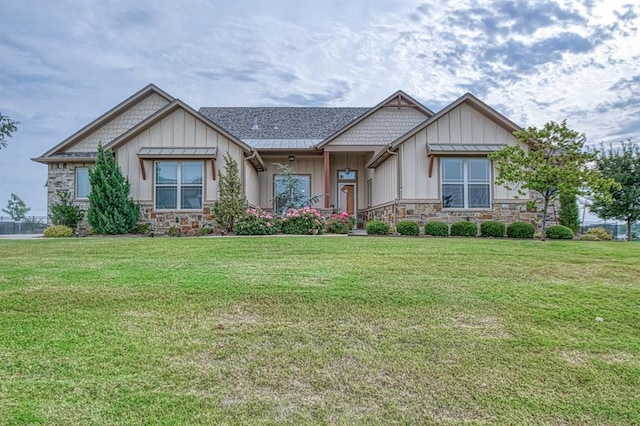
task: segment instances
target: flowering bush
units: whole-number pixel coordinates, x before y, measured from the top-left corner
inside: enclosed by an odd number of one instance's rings
[[[259,208],[248,208],[242,216],[237,219],[233,227],[233,232],[237,235],[271,235],[277,233],[278,229],[276,218],[270,213],[265,212]]]
[[[297,209],[291,208],[285,212],[282,217],[282,232],[286,234],[309,235],[318,234],[322,234],[325,227],[325,223],[324,219],[316,209],[308,207],[304,207]]]
[[[354,227],[355,223],[355,217],[350,215],[346,212],[342,212],[341,214],[333,214],[326,218],[326,233],[347,234]]]

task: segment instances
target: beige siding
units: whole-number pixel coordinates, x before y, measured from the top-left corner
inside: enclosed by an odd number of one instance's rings
[[[356,190],[356,210],[360,210],[366,208],[366,184],[367,178],[365,165],[372,155],[372,153],[357,153],[350,153],[347,160],[347,153],[332,153],[330,159],[330,203],[337,207],[338,205],[338,171],[346,169],[347,165],[353,170],[357,171]]]
[[[415,136],[415,144],[410,140],[402,144],[408,146],[402,149],[408,154],[404,161],[409,163],[411,152],[416,154],[416,168],[422,168],[422,160],[426,164],[421,172],[417,170],[415,174],[409,172],[411,165],[408,170],[403,170],[403,181],[404,191],[403,198],[423,198],[440,199],[439,178],[439,160],[434,163],[432,178],[427,178],[424,191],[420,189],[420,172],[428,177],[428,161],[426,157],[426,143],[453,144],[499,144],[518,145],[518,141],[510,132],[489,118],[467,104],[461,104],[419,133]],[[505,200],[514,199],[517,191],[508,191],[503,186],[493,186],[493,196],[495,200]],[[495,179],[495,168],[492,168],[492,179]]]
[[[116,153],[119,165],[129,178],[133,198],[140,201],[153,201],[154,160],[143,160],[146,172],[146,180],[143,180],[137,152],[143,147],[218,147],[218,157],[216,161],[216,170],[217,174],[224,170],[224,161],[223,157],[227,151],[238,163],[242,176],[244,164],[242,149],[233,142],[198,120],[188,112],[180,108],[116,149]],[[210,160],[203,160],[205,174],[204,178],[205,194],[204,202],[209,203],[217,200],[217,181],[212,180],[212,169]]]
[[[400,198],[418,198],[420,199],[429,198],[430,194],[428,184],[428,159],[426,153],[426,129],[419,133],[402,144],[399,150],[402,162],[402,193]]]
[[[391,143],[401,136],[427,119],[427,117],[415,108],[407,107],[400,109],[390,107],[386,107],[379,110],[367,118],[332,141],[329,145],[385,145]]]
[[[393,155],[376,168],[375,171],[372,182],[373,201],[371,206],[375,206],[392,201],[397,197],[397,156]]]
[[[94,132],[68,149],[67,152],[95,152],[99,142],[105,145],[114,139],[132,128],[165,106],[169,103],[166,99],[154,93],[141,100]]]
[[[249,162],[245,162],[245,175],[244,184],[246,197],[249,204],[254,205],[260,205],[260,180],[259,174],[253,166]]]

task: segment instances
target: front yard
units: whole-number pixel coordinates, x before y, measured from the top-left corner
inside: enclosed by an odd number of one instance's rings
[[[475,239],[303,237],[226,238],[95,238],[58,240],[0,241],[0,424],[234,424],[367,423],[640,424],[640,243],[553,242]]]

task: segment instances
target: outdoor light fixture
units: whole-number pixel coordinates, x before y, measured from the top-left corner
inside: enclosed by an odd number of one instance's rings
[[[289,155],[289,161],[295,161],[295,156],[293,155]]]
[[[345,174],[349,174],[350,172],[349,161],[349,157],[348,152],[347,150],[346,157],[347,155],[346,162],[347,164],[345,170],[344,169]]]

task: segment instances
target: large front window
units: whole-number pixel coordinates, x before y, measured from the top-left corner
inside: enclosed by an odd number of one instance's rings
[[[485,158],[443,158],[441,161],[441,186],[442,202],[443,208],[454,208],[467,209],[490,208],[490,161]]]
[[[308,175],[292,175],[289,178],[283,175],[274,175],[274,208],[276,211],[280,211],[286,206],[292,206],[297,208],[308,205],[311,188],[311,177]]]
[[[203,187],[203,161],[156,161],[155,186],[155,209],[177,210],[202,209]]]

